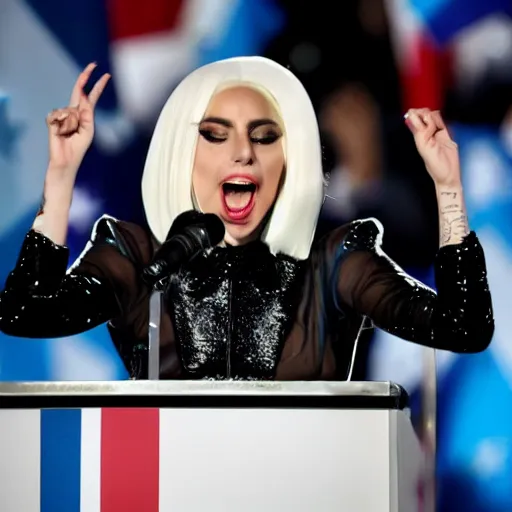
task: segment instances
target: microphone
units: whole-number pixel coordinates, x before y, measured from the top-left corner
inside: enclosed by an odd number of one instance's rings
[[[221,219],[214,214],[204,214],[192,210],[180,214],[173,223],[166,240],[157,252],[154,261],[143,270],[142,277],[146,284],[152,287],[164,278],[177,271],[183,264],[191,259],[202,250],[215,246],[223,240],[225,232],[225,228]]]

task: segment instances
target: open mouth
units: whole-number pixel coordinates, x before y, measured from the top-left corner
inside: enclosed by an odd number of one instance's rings
[[[245,180],[231,180],[223,183],[222,185],[223,199],[225,208],[230,218],[240,220],[248,216],[254,205],[254,200],[257,189],[257,185],[251,181]]]
[[[256,190],[256,184],[249,182],[227,182],[222,185],[226,206],[232,210],[240,210],[246,208],[249,204]]]

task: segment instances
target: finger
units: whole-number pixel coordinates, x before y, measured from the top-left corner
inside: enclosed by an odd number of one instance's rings
[[[447,131],[447,127],[445,123],[439,110],[438,110],[431,112],[431,116],[436,125],[439,129],[446,129]]]
[[[49,127],[52,124],[59,123],[57,122],[62,121],[69,115],[69,111],[66,109],[55,109],[48,114],[46,118],[46,122]]]
[[[415,111],[426,124],[427,120],[431,113],[431,110],[427,108],[417,108],[419,109],[415,109]]]
[[[93,123],[94,119],[93,111],[90,107],[86,109],[81,109],[79,113],[79,125],[85,129],[88,130]]]
[[[56,109],[49,113],[46,117],[46,124],[48,128],[51,135],[57,135],[59,127],[57,120],[60,116],[68,116],[62,109]]]
[[[410,109],[406,115],[405,117],[406,117],[411,113],[415,113],[418,117],[423,123],[425,127],[428,125],[428,121],[431,114],[431,110],[428,108],[417,108],[415,109]]]
[[[48,114],[47,119],[47,124],[52,134],[57,135],[64,135],[72,133],[78,129],[79,122],[78,119],[78,113],[76,109],[65,108],[67,109],[57,109]]]
[[[418,114],[421,119],[425,125],[425,129],[421,132],[421,136],[425,142],[431,139],[434,135],[439,129],[430,111],[422,112]]]
[[[409,112],[413,112],[417,114],[420,118],[420,119],[425,120],[425,119],[431,112],[432,111],[428,108],[415,108],[413,109],[409,109],[408,113]]]
[[[76,107],[79,103],[80,99],[84,96],[83,89],[87,83],[93,71],[97,65],[96,63],[90,63],[83,71],[79,76],[76,81],[71,95],[69,105],[72,107]]]
[[[433,121],[435,122],[435,120],[432,115],[433,113],[430,109],[426,108],[419,108],[421,109],[416,109],[416,112],[422,120],[426,126],[430,126]]]
[[[97,103],[107,84],[112,75],[106,73],[97,81],[89,94],[88,98],[90,105],[94,108]]]
[[[409,129],[415,134],[425,129],[426,125],[425,123],[416,110],[411,109],[404,115],[405,122]]]
[[[79,128],[80,123],[79,121],[79,117],[77,112],[70,112],[69,114],[59,125],[58,135],[64,136],[72,134],[76,132]]]
[[[429,125],[433,121],[438,131],[439,130],[446,130],[447,128],[442,118],[441,114],[439,110],[435,110],[433,111],[427,108],[422,108],[416,110],[419,115],[426,125]]]
[[[457,144],[453,139],[448,128],[445,123],[440,112],[438,111],[431,112],[431,116],[436,125],[437,129],[443,131],[445,135],[444,142],[453,144],[455,147]]]

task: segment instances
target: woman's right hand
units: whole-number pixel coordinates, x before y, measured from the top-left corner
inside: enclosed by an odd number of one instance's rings
[[[95,84],[88,96],[82,91],[96,66],[96,63],[90,63],[79,76],[74,86],[68,107],[52,111],[47,117],[47,123],[49,131],[49,162],[48,173],[52,174],[46,178],[69,178],[73,180],[86,153],[92,142],[94,133],[94,109],[110,77],[110,74],[104,74]]]

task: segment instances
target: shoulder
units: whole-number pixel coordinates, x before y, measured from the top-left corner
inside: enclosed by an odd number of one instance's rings
[[[97,248],[107,246],[114,248],[120,255],[128,259],[133,263],[143,263],[151,260],[155,249],[153,240],[149,231],[134,223],[123,221],[115,218],[109,215],[103,215],[95,222],[90,235],[90,245]]]
[[[152,241],[148,231],[138,225],[120,220],[108,215],[103,215],[94,223],[89,240],[81,254],[68,270],[68,274],[85,274],[105,281],[114,291],[124,313],[133,309],[135,303],[141,296],[140,276],[142,270],[149,262],[153,255]]]
[[[326,234],[319,242],[318,249],[322,251],[326,251],[330,253],[338,253],[341,249],[344,252],[350,252],[358,250],[374,251],[380,249],[384,233],[384,228],[380,221],[372,217],[371,218],[359,219],[343,225]]]

